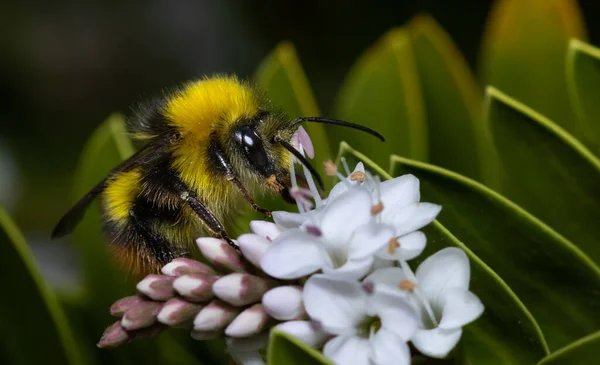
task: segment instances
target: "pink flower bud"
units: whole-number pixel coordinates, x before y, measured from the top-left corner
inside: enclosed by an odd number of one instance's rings
[[[264,309],[262,304],[255,304],[238,315],[225,330],[225,335],[232,337],[248,337],[256,334],[262,331],[266,326],[270,318]]]
[[[121,326],[121,322],[117,321],[107,328],[104,332],[102,336],[97,345],[100,348],[108,349],[111,348],[115,348],[128,342],[132,339],[125,329]]]
[[[212,289],[213,285],[217,279],[214,275],[198,273],[196,274],[187,274],[176,278],[173,284],[175,290],[186,299],[192,302],[202,302],[210,300],[214,295]]]
[[[303,317],[306,313],[303,306],[302,299],[302,288],[297,286],[282,286],[271,289],[262,296],[262,302],[268,314],[275,319],[285,321],[299,319]]]
[[[121,324],[127,331],[131,331],[151,326],[156,322],[156,317],[162,306],[162,303],[148,301],[144,301],[134,306],[125,312],[121,320]]]
[[[180,275],[199,273],[206,274],[210,274],[214,275],[215,273],[213,269],[207,265],[198,261],[192,259],[184,258],[176,258],[161,269],[162,273],[169,276],[182,276]]]
[[[195,316],[196,316],[202,307],[198,304],[191,303],[180,298],[173,298],[164,304],[157,316],[158,321],[171,327],[191,325]]]
[[[118,300],[110,307],[110,311],[111,315],[121,318],[126,311],[144,300],[143,298],[137,295],[129,296]]]
[[[241,251],[245,258],[257,267],[260,267],[260,260],[268,248],[270,243],[267,239],[256,234],[242,234],[238,239],[238,243]]]
[[[248,274],[236,273],[232,273],[217,280],[213,286],[213,291],[216,296],[223,300],[236,306],[242,306],[260,301],[264,293],[271,288],[274,284],[273,282],[267,279]]]
[[[225,272],[240,272],[245,271],[245,267],[242,262],[240,253],[233,248],[226,242],[220,239],[208,237],[197,238],[196,242],[203,256],[208,260],[209,260],[214,267]]]
[[[194,320],[194,330],[198,331],[211,332],[222,330],[225,327],[231,322],[240,311],[240,309],[220,300],[214,300],[200,311]]]
[[[151,274],[146,276],[143,280],[138,283],[136,287],[139,291],[147,296],[153,300],[158,301],[165,301],[171,298],[176,294],[173,288],[173,284],[174,278],[169,276]]]

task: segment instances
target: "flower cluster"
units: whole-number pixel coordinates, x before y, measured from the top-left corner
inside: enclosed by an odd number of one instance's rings
[[[320,197],[309,172],[304,170],[310,189],[298,187],[293,172],[291,193],[298,205],[299,213],[273,212],[274,223],[254,220],[250,225],[252,233],[242,235],[236,241],[239,252],[220,239],[200,238],[197,243],[209,265],[180,257],[162,268],[163,275],[149,275],[137,285],[140,294],[117,301],[110,311],[120,319],[108,328],[99,343],[100,347],[115,347],[143,335],[153,335],[168,326],[190,328],[192,337],[200,340],[225,336],[231,356],[240,364],[264,364],[260,351],[267,345],[269,327],[274,326],[299,338],[311,346],[319,349],[336,364],[411,364],[410,342],[421,354],[438,358],[446,357],[460,339],[463,326],[481,315],[484,306],[469,289],[470,271],[468,258],[461,249],[446,248],[423,260],[414,273],[407,262],[422,254],[426,244],[425,234],[419,230],[434,220],[441,208],[433,204],[420,202],[419,181],[412,174],[381,182],[365,170],[360,162],[352,173],[345,167],[347,176],[343,176],[331,162],[324,166],[329,175],[337,175],[341,180],[324,200]]]

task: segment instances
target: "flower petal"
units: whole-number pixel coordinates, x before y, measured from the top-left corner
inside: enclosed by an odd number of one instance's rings
[[[377,286],[384,286],[390,288],[398,289],[398,285],[404,280],[408,279],[405,274],[403,270],[399,267],[388,267],[386,268],[378,269],[365,278],[363,282],[371,281]]]
[[[348,191],[349,187],[355,186],[359,184],[359,180],[352,181],[349,176],[343,180],[337,183],[331,190],[326,200],[327,204],[331,202],[344,193]],[[353,172],[360,172],[365,173],[363,162],[359,162],[356,166]]]
[[[330,277],[339,279],[356,280],[363,278],[372,268],[373,257],[365,257],[367,258],[356,260],[349,260],[345,262],[342,266],[338,268],[334,268],[330,265],[325,265],[322,269],[324,274]]]
[[[416,203],[401,207],[392,207],[383,217],[383,221],[394,226],[396,230],[396,236],[402,236],[423,227],[432,222],[439,213],[441,209],[441,206],[429,203]]]
[[[257,234],[242,234],[237,240],[238,245],[244,257],[249,260],[252,264],[256,266],[260,266],[260,260],[264,255],[270,246],[270,242],[264,237]]]
[[[444,358],[457,344],[462,334],[462,329],[445,330],[438,328],[427,330],[419,328],[412,338],[411,341],[416,348],[422,353],[427,356],[435,358]]]
[[[260,335],[247,338],[236,339],[228,338],[226,342],[229,353],[235,362],[242,365],[266,365],[259,351],[259,350],[267,346],[268,340],[268,336],[266,335]]]
[[[264,272],[273,277],[283,279],[295,279],[314,272],[323,267],[323,251],[310,235],[300,230],[285,231],[269,248],[260,261],[260,265]]]
[[[285,211],[273,211],[272,215],[274,222],[282,229],[286,229],[297,228],[309,219],[308,215],[299,213],[293,213]]]
[[[415,176],[408,174],[393,179],[387,180],[381,183],[379,188],[382,202],[386,208],[399,207],[405,206],[411,204],[417,203],[420,198],[419,185],[419,181]]]
[[[470,268],[468,259],[465,253],[461,249],[453,247],[448,247],[437,252],[429,257],[419,265],[416,271],[416,275],[419,287],[430,302],[436,307],[442,308],[445,291],[451,288],[468,288],[470,277]]]
[[[313,325],[308,321],[288,321],[279,324],[275,327],[282,331],[290,334],[298,338],[308,345],[312,347],[320,347],[325,340],[327,335],[325,333],[315,330]]]
[[[309,278],[305,284],[303,292],[303,298],[305,309],[311,318],[319,322],[327,332],[334,334],[340,334],[354,330],[354,327],[363,320],[366,312],[366,294],[359,283],[355,281],[333,279],[324,275],[314,275]]]
[[[365,188],[354,188],[343,194],[326,206],[321,219],[321,223],[320,227],[323,234],[323,238],[325,242],[343,242],[347,245],[355,228],[368,223],[370,219],[370,209],[372,202],[370,193]]]
[[[415,332],[419,323],[419,318],[413,306],[410,304],[408,294],[400,291],[394,292],[387,290],[378,290],[375,286],[375,291],[368,299],[367,307],[370,314],[378,316],[381,320],[382,329],[387,329],[407,342]]]
[[[282,231],[282,229],[278,227],[275,223],[270,222],[261,220],[252,220],[249,225],[251,230],[256,234],[265,238],[270,241],[272,241],[276,239]]]
[[[353,335],[348,334],[346,335],[336,337],[326,343],[323,350],[323,354],[330,359],[337,365],[370,365],[369,354],[370,356],[370,347],[369,340],[365,338],[361,338]]]
[[[351,240],[348,255],[348,259],[362,259],[371,256],[382,248],[387,245],[390,239],[394,237],[394,231],[393,227],[385,224],[369,223],[371,224],[366,224],[357,228],[354,233]]]
[[[391,254],[387,246],[380,248],[377,254],[378,257],[389,260],[401,260],[408,261],[420,255],[424,249],[426,244],[426,237],[424,233],[420,231],[416,231],[405,235],[397,239],[400,246]]]
[[[439,328],[446,329],[452,329],[459,328],[477,319],[484,312],[484,307],[480,300],[476,295],[464,288],[453,288],[446,291],[441,320],[439,324]]]
[[[371,359],[374,365],[410,365],[411,361],[410,350],[405,340],[399,337],[393,332],[387,329],[382,328],[370,339],[371,347]]]

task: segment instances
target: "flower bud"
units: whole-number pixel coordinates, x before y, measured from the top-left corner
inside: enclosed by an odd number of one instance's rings
[[[253,232],[258,235],[265,238],[270,242],[276,239],[282,231],[276,224],[271,222],[260,220],[255,220],[250,222],[250,227]]]
[[[131,331],[151,326],[156,322],[156,316],[162,307],[162,303],[160,303],[149,301],[144,301],[134,306],[125,312],[121,320],[121,324],[126,330]]]
[[[173,284],[174,278],[169,276],[150,274],[145,277],[142,281],[138,282],[136,287],[139,291],[147,296],[153,300],[158,301],[165,301],[171,298],[176,294],[173,288]]]
[[[261,298],[265,292],[273,286],[273,284],[270,280],[252,275],[248,274],[232,273],[217,280],[213,286],[213,292],[216,296],[225,301],[236,306],[242,306],[260,301]]]
[[[310,346],[317,348],[321,347],[326,340],[327,336],[324,332],[315,330],[316,326],[312,325],[310,321],[287,321],[277,325],[276,328],[282,331],[292,335],[298,338]]]
[[[141,296],[137,295],[133,295],[135,296],[130,296],[120,299],[113,304],[110,308],[110,312],[113,316],[121,318],[125,312],[129,309],[145,300]]]
[[[171,327],[191,325],[195,316],[196,316],[202,307],[198,304],[191,303],[180,298],[172,298],[164,304],[157,316],[157,320],[162,323]]]
[[[260,267],[260,260],[261,258],[267,250],[270,242],[267,239],[256,234],[242,234],[238,239],[238,243],[241,251],[245,258],[257,267]]]
[[[210,237],[197,238],[196,242],[204,258],[210,261],[214,267],[225,272],[240,272],[245,271],[245,266],[242,262],[240,253],[233,248],[226,242],[224,240]]]
[[[187,274],[200,273],[205,274],[209,274],[214,275],[215,273],[213,269],[207,265],[198,261],[192,259],[184,258],[176,258],[161,269],[162,273],[169,276],[181,276]]]
[[[271,289],[262,296],[262,302],[268,314],[275,319],[284,321],[302,318],[306,313],[303,306],[302,299],[302,291],[301,287],[295,286],[282,286]]]
[[[262,331],[266,326],[270,318],[264,309],[263,305],[259,303],[252,306],[238,315],[225,330],[225,335],[232,337],[248,337],[256,334]]]
[[[114,348],[118,347],[130,341],[131,338],[127,331],[121,326],[121,321],[117,321],[107,328],[104,332],[101,338],[97,344],[99,348],[107,349]]]
[[[221,330],[231,322],[240,311],[240,309],[220,300],[214,300],[203,308],[194,319],[194,330],[197,331],[212,332]]]
[[[192,302],[200,302],[207,301],[213,298],[214,295],[212,289],[213,285],[218,278],[209,274],[202,274],[198,273],[196,274],[187,274],[176,278],[173,284],[175,290],[186,299]]]

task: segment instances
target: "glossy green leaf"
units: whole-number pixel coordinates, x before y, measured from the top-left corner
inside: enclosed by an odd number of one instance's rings
[[[540,361],[538,365],[564,365],[587,364],[591,364],[597,362],[600,357],[600,331],[598,331],[574,342],[556,351]]]
[[[578,126],[578,134],[583,142],[587,144],[597,155],[600,155],[600,103],[597,102],[600,98],[600,49],[577,39],[570,39],[567,57],[567,85],[572,106],[577,116]]]
[[[483,99],[483,94],[465,60],[450,37],[434,19],[426,15],[420,15],[411,21],[408,27],[412,43],[425,106],[428,130],[429,162],[444,167],[481,181],[484,174],[493,174],[497,166],[482,116],[481,104]]]
[[[600,263],[600,255],[598,213],[600,209],[600,161],[578,141],[551,121],[525,105],[492,88],[487,89],[487,118],[502,165],[503,170],[498,191],[533,214],[569,239],[588,255],[595,263]]]
[[[518,206],[485,186],[465,177],[438,167],[394,156],[391,169],[393,176],[410,173],[420,178],[422,200],[441,204],[443,208],[437,219],[464,243],[507,283],[534,316],[543,332],[550,349],[554,350],[578,338],[600,329],[600,318],[597,314],[600,310],[600,271],[586,255],[574,245],[542,222]]]
[[[569,38],[585,39],[585,32],[582,17],[576,0],[497,0],[490,14],[483,40],[480,64],[480,70],[484,85],[490,85],[501,89],[552,119],[571,133],[575,130],[575,118],[568,104],[568,96],[565,75],[565,62]]]
[[[390,154],[395,153],[423,160],[427,158],[427,133],[424,109],[410,38],[404,29],[394,29],[383,36],[368,50],[361,57],[353,67],[341,90],[337,100],[334,115],[338,118],[373,128],[386,138],[386,142],[382,143],[370,136],[355,130],[327,126],[332,144],[337,146],[341,141],[347,141],[357,148],[369,151],[374,161],[378,163],[387,163]]]
[[[461,348],[454,363],[461,364],[534,364],[548,353],[547,344],[539,327],[532,315],[503,279],[474,253],[468,246],[464,244],[439,222],[435,222],[424,230],[428,238],[428,244],[424,253],[420,256],[421,260],[438,250],[451,245],[463,249],[469,257],[471,262],[471,290],[479,296],[486,308],[483,316],[464,328]],[[340,156],[344,156],[351,164],[362,160],[367,169],[386,179],[391,178],[389,174],[376,165],[365,156],[343,143],[340,150]],[[438,202],[429,198],[423,200]]]
[[[37,264],[22,234],[4,210],[0,206],[0,276],[3,280],[3,297],[0,303],[0,351],[2,363],[17,364],[26,364],[49,363],[74,365],[83,363],[82,356],[76,344],[74,335],[54,294],[43,280]]]
[[[256,80],[266,93],[273,106],[281,109],[292,118],[303,116],[319,116],[320,112],[306,76],[292,44],[288,42],[281,42],[261,63],[256,73]],[[332,158],[332,153],[324,126],[316,123],[305,123],[304,127],[310,135],[315,149],[315,156],[322,161]]]
[[[268,365],[333,365],[333,363],[327,359],[318,351],[314,349],[295,337],[275,329],[271,331],[269,344],[267,350],[267,361]]]

